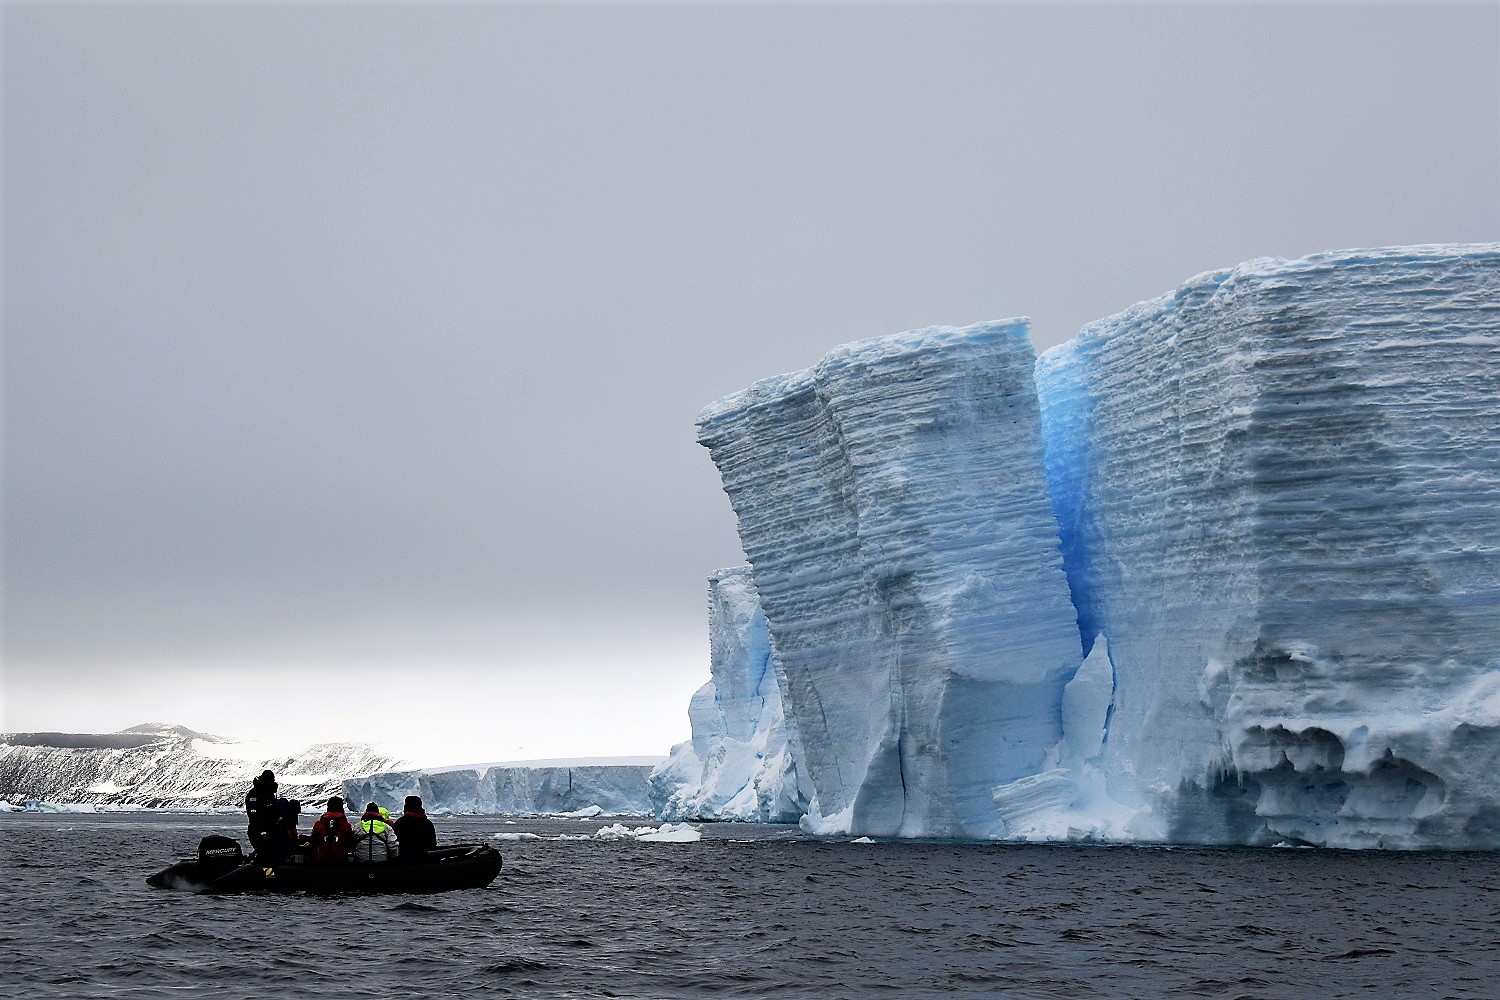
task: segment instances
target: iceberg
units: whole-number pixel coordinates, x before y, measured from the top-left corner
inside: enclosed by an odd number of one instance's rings
[[[608,841],[632,840],[637,842],[654,843],[691,843],[701,840],[701,831],[687,823],[672,823],[668,822],[659,827],[644,826],[633,828],[618,824],[602,828],[594,834],[592,839]]]
[[[1049,748],[1062,738],[1060,695],[1080,663],[1079,636],[1048,496],[1032,349],[1024,320],[962,328],[937,328],[840,347],[808,371],[766,380],[707,408],[698,420],[699,436],[721,471],[762,604],[813,794],[806,823],[816,832],[857,832],[878,836],[987,838],[1005,833],[990,789],[1038,771]]]
[[[751,569],[732,578],[746,637],[758,612],[769,649],[715,651],[713,679],[693,700],[693,738],[652,781],[662,815],[727,810],[746,817],[761,765],[739,748],[786,745],[804,828],[824,835],[1409,848],[1500,848],[1500,396],[1500,244],[1338,251],[1297,260],[1263,259],[1192,278],[1178,290],[1087,326],[1073,340],[1034,359],[1025,319],[920,331],[838,347],[810,370],[764,380],[703,410],[697,429],[719,470]],[[781,715],[748,717],[780,695]]]
[[[1115,794],[1154,808],[1153,838],[1181,842],[1267,843],[1287,839],[1346,847],[1500,847],[1500,787],[1493,776],[1500,738],[1500,434],[1500,246],[1402,248],[1322,254],[1296,261],[1265,259],[1196,277],[1174,292],[1093,324],[1039,360],[1037,381],[1047,433],[1049,481],[1071,590],[1084,634],[1107,634],[1118,687],[1101,765]]]
[[[689,710],[692,739],[673,747],[670,757],[650,775],[650,796],[654,814],[665,819],[797,823],[807,809],[807,793],[800,783],[795,725],[784,717],[779,666],[773,656],[767,622],[747,566],[720,570],[709,577],[709,622],[712,678],[693,695]]]

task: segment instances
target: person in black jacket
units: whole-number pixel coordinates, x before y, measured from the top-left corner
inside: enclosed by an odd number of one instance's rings
[[[276,793],[277,783],[273,772],[267,769],[257,777],[245,799],[245,807],[248,818],[248,836],[255,859],[264,864],[276,864],[284,857],[286,840],[281,812]]]
[[[296,860],[305,853],[306,842],[300,837],[298,828],[301,809],[301,801],[294,799],[278,798],[278,804],[283,842],[283,847],[286,857]]]
[[[425,813],[420,796],[409,796],[405,798],[403,815],[394,822],[393,826],[398,838],[400,851],[399,858],[402,863],[421,863],[426,860],[428,851],[436,847],[436,835],[434,826]]]

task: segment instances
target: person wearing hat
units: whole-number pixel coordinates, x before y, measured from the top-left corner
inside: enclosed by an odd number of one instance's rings
[[[339,796],[332,796],[327,803],[327,810],[313,825],[311,839],[314,850],[314,860],[318,862],[343,862],[348,860],[355,838],[352,827],[344,811],[344,800]]]
[[[421,798],[414,795],[405,798],[403,815],[394,822],[393,827],[398,839],[401,859],[406,863],[420,863],[426,860],[428,852],[436,846],[436,835],[434,826],[424,811]]]
[[[248,818],[248,835],[254,859],[262,864],[273,865],[280,862],[285,854],[285,837],[280,808],[277,799],[277,783],[273,772],[267,769],[254,779],[251,789],[245,798],[245,807]]]
[[[351,860],[362,862],[382,862],[394,859],[398,852],[389,820],[389,812],[372,801],[367,806],[359,822],[351,855]]]

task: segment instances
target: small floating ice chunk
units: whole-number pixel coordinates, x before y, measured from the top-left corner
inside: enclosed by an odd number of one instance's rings
[[[599,805],[590,805],[577,810],[566,812],[557,813],[556,815],[563,818],[582,818],[580,819],[592,818],[601,815],[604,811]]]
[[[637,839],[644,842],[666,842],[681,843],[696,842],[702,839],[701,830],[685,822],[676,824],[668,823],[664,824],[655,831],[638,835]]]
[[[862,836],[849,842],[856,844],[872,844],[877,842],[868,836],[867,836]]]
[[[542,839],[538,834],[527,832],[498,832],[491,835],[493,839],[503,841],[533,841]]]
[[[690,823],[665,823],[659,827],[643,826],[631,828],[618,824],[602,828],[594,835],[594,839],[608,841],[636,840],[642,842],[694,842],[701,839],[701,831]]]

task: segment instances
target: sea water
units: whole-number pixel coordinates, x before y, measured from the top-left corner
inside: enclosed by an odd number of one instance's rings
[[[840,997],[1492,997],[1500,995],[1500,855],[1350,852],[1301,849],[1228,850],[836,842],[809,840],[791,827],[706,824],[697,843],[651,843],[593,838],[611,819],[436,818],[440,841],[494,843],[504,854],[505,870],[489,889],[407,897],[205,896],[149,888],[144,877],[185,855],[209,832],[245,838],[237,817],[140,814],[0,814],[0,987],[8,997],[51,998],[597,997],[660,998],[711,996]]]

